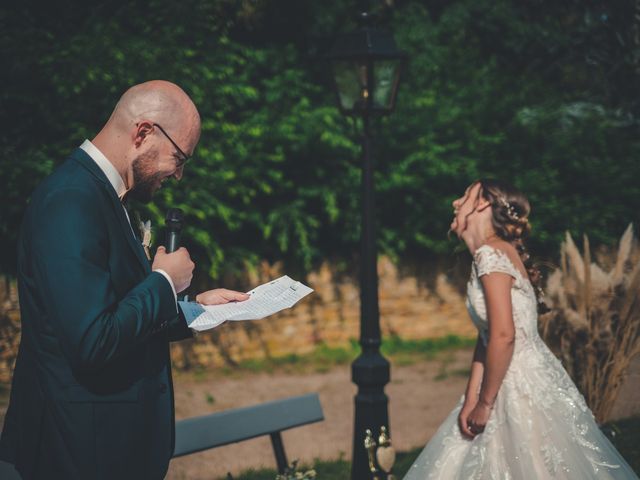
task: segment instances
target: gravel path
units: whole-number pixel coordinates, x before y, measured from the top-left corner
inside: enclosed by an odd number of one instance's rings
[[[176,417],[180,418],[248,405],[284,397],[318,391],[325,416],[325,421],[284,432],[283,439],[289,461],[297,458],[309,464],[316,458],[335,459],[343,455],[350,459],[353,427],[353,400],[356,390],[350,379],[350,367],[344,366],[325,373],[256,375],[235,378],[221,377],[198,382],[186,377],[174,379],[176,394]],[[425,443],[462,394],[466,383],[466,375],[472,352],[465,350],[440,354],[437,359],[406,366],[392,365],[392,382],[384,389],[390,400],[390,418],[393,443],[397,450],[407,450]],[[264,437],[173,460],[167,479],[211,480],[222,477],[228,472],[235,474],[252,467],[274,467],[275,463],[269,439]]]
[[[179,375],[174,380],[176,395],[176,418],[183,418],[311,392],[318,392],[325,416],[325,421],[284,432],[283,438],[289,461],[297,458],[310,465],[317,458],[325,459],[350,458],[353,426],[353,400],[356,390],[350,379],[350,368],[344,365],[325,373],[296,374],[284,373],[248,375],[233,377],[217,376],[214,371],[207,379],[196,380],[191,376]],[[392,382],[384,389],[390,400],[389,409],[393,444],[398,451],[406,451],[425,444],[454,406],[464,391],[472,350],[441,353],[436,359],[411,365],[392,365]],[[275,462],[268,436],[172,460],[167,480],[212,480],[220,478],[230,472],[234,475],[249,468],[274,467]],[[615,407],[613,417],[621,418],[640,414],[639,396],[640,384],[640,358],[637,358],[632,367]]]

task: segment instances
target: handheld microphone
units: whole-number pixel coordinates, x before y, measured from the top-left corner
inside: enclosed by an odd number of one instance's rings
[[[181,209],[173,208],[168,210],[165,221],[166,231],[166,252],[171,253],[177,250],[180,246],[180,238],[183,225],[183,213]]]

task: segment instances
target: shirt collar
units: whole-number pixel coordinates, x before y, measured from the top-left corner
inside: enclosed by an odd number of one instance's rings
[[[92,142],[87,139],[79,147],[90,156],[104,173],[114,189],[118,197],[122,200],[127,191],[124,181],[112,163],[107,158]]]

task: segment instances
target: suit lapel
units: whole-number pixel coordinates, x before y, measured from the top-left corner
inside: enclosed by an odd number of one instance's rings
[[[110,199],[114,208],[121,227],[123,230],[129,244],[133,250],[141,264],[147,273],[150,269],[149,261],[146,257],[140,241],[136,237],[133,231],[132,231],[134,227],[133,222],[130,224],[120,199],[118,198],[110,184],[107,184],[106,187],[108,191]]]
[[[121,229],[126,238],[129,245],[146,273],[150,272],[150,267],[149,260],[147,259],[141,244],[135,236],[132,230],[133,223],[130,225],[123,206],[110,182],[100,168],[84,150],[78,148],[73,153],[71,157],[84,167],[102,183],[110,202]]]

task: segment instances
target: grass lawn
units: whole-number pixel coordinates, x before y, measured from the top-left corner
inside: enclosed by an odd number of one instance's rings
[[[636,474],[640,474],[640,416],[606,424],[613,433],[612,441],[616,447],[633,468]],[[314,468],[317,474],[317,480],[348,480],[350,475],[350,464],[345,458],[334,461],[318,461],[312,466],[304,466],[298,470],[302,472],[309,468]],[[396,478],[401,479],[408,470],[421,451],[421,447],[409,452],[400,452],[395,463],[394,472]],[[274,480],[277,472],[270,469],[264,469],[255,471],[247,471],[234,478],[234,480]],[[228,480],[224,478],[220,480]]]
[[[323,344],[319,345],[311,352],[307,354],[293,354],[277,357],[258,359],[243,360],[236,366],[221,367],[218,371],[228,376],[239,376],[249,373],[266,373],[283,372],[287,373],[326,372],[337,366],[349,365],[360,354],[360,346],[356,340],[352,340],[348,346],[340,347],[331,347]],[[455,335],[449,335],[444,337],[432,339],[407,340],[394,336],[383,339],[381,347],[381,353],[396,365],[410,365],[421,361],[434,359],[439,353],[474,347],[476,339],[462,337]],[[183,372],[174,369],[174,375],[188,375],[194,378],[208,381],[211,369],[195,367],[192,371]]]

